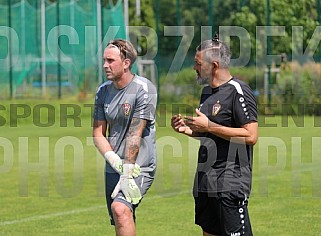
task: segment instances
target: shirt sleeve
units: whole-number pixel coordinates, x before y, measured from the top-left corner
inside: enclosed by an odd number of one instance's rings
[[[155,119],[156,106],[157,102],[157,92],[155,87],[152,83],[148,83],[148,87],[141,87],[138,92],[136,98],[135,110],[134,111],[133,117],[152,121]]]
[[[104,107],[104,89],[103,87],[99,87],[96,94],[95,99],[94,116],[94,120],[106,120],[105,116]]]
[[[257,106],[255,96],[254,96],[252,91],[249,87],[245,86],[243,86],[242,91],[242,93],[240,93],[236,92],[234,100],[234,109],[233,116],[236,126],[239,127],[254,121],[257,121]]]

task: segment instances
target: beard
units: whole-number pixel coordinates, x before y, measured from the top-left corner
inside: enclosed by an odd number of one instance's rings
[[[198,76],[197,79],[198,84],[200,85],[204,85],[209,84],[210,79],[206,77],[202,77]]]

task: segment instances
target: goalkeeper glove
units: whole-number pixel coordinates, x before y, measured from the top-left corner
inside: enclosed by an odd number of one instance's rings
[[[111,196],[114,199],[120,191],[124,194],[125,197],[127,202],[134,204],[138,204],[142,197],[140,190],[133,178],[132,173],[132,167],[129,165],[135,165],[133,164],[124,164],[124,174],[120,176],[119,182],[117,184]]]
[[[123,174],[124,170],[123,171],[124,166],[123,162],[119,156],[113,151],[107,151],[104,155],[105,160],[109,163],[114,170],[121,175]],[[128,165],[127,174],[135,178],[138,177],[141,172],[140,166],[139,165],[135,163],[136,164],[126,164],[124,165]]]
[[[119,156],[113,151],[107,151],[104,155],[105,160],[110,164],[110,165],[117,173],[122,174],[123,170],[123,163]]]

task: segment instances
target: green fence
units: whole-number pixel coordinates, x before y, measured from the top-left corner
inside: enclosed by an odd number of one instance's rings
[[[59,2],[41,1],[43,0],[31,1],[20,0],[22,1],[9,1],[11,5],[0,5],[0,80],[1,90],[0,97],[53,96],[60,96],[66,94],[76,94],[81,89],[88,89],[88,85],[95,86],[103,79],[98,70],[102,55],[98,48],[114,38],[125,38],[125,32],[122,0],[114,4],[110,1],[104,5],[100,5],[100,1],[89,0],[81,1],[59,0]]]

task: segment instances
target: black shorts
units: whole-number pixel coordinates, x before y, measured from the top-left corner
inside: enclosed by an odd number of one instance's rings
[[[112,212],[111,207],[112,202],[121,202],[127,206],[132,211],[134,220],[135,220],[135,210],[138,206],[140,204],[134,205],[126,201],[124,196],[122,192],[119,192],[115,198],[113,199],[112,200],[111,195],[115,187],[119,180],[120,176],[118,173],[109,173],[105,172],[105,191],[107,207],[110,219],[110,221],[111,225],[115,225]],[[141,175],[136,178],[134,178],[135,181],[140,190],[143,197],[151,186],[153,182],[153,180],[155,179]]]
[[[199,195],[194,197],[195,201],[195,224],[199,225],[203,230],[204,232],[215,235],[223,235],[229,236],[233,235],[238,236],[252,236],[251,226],[247,206],[247,200],[245,196],[238,196],[235,194],[215,194],[218,196],[213,196],[209,197],[207,193],[198,193]]]

